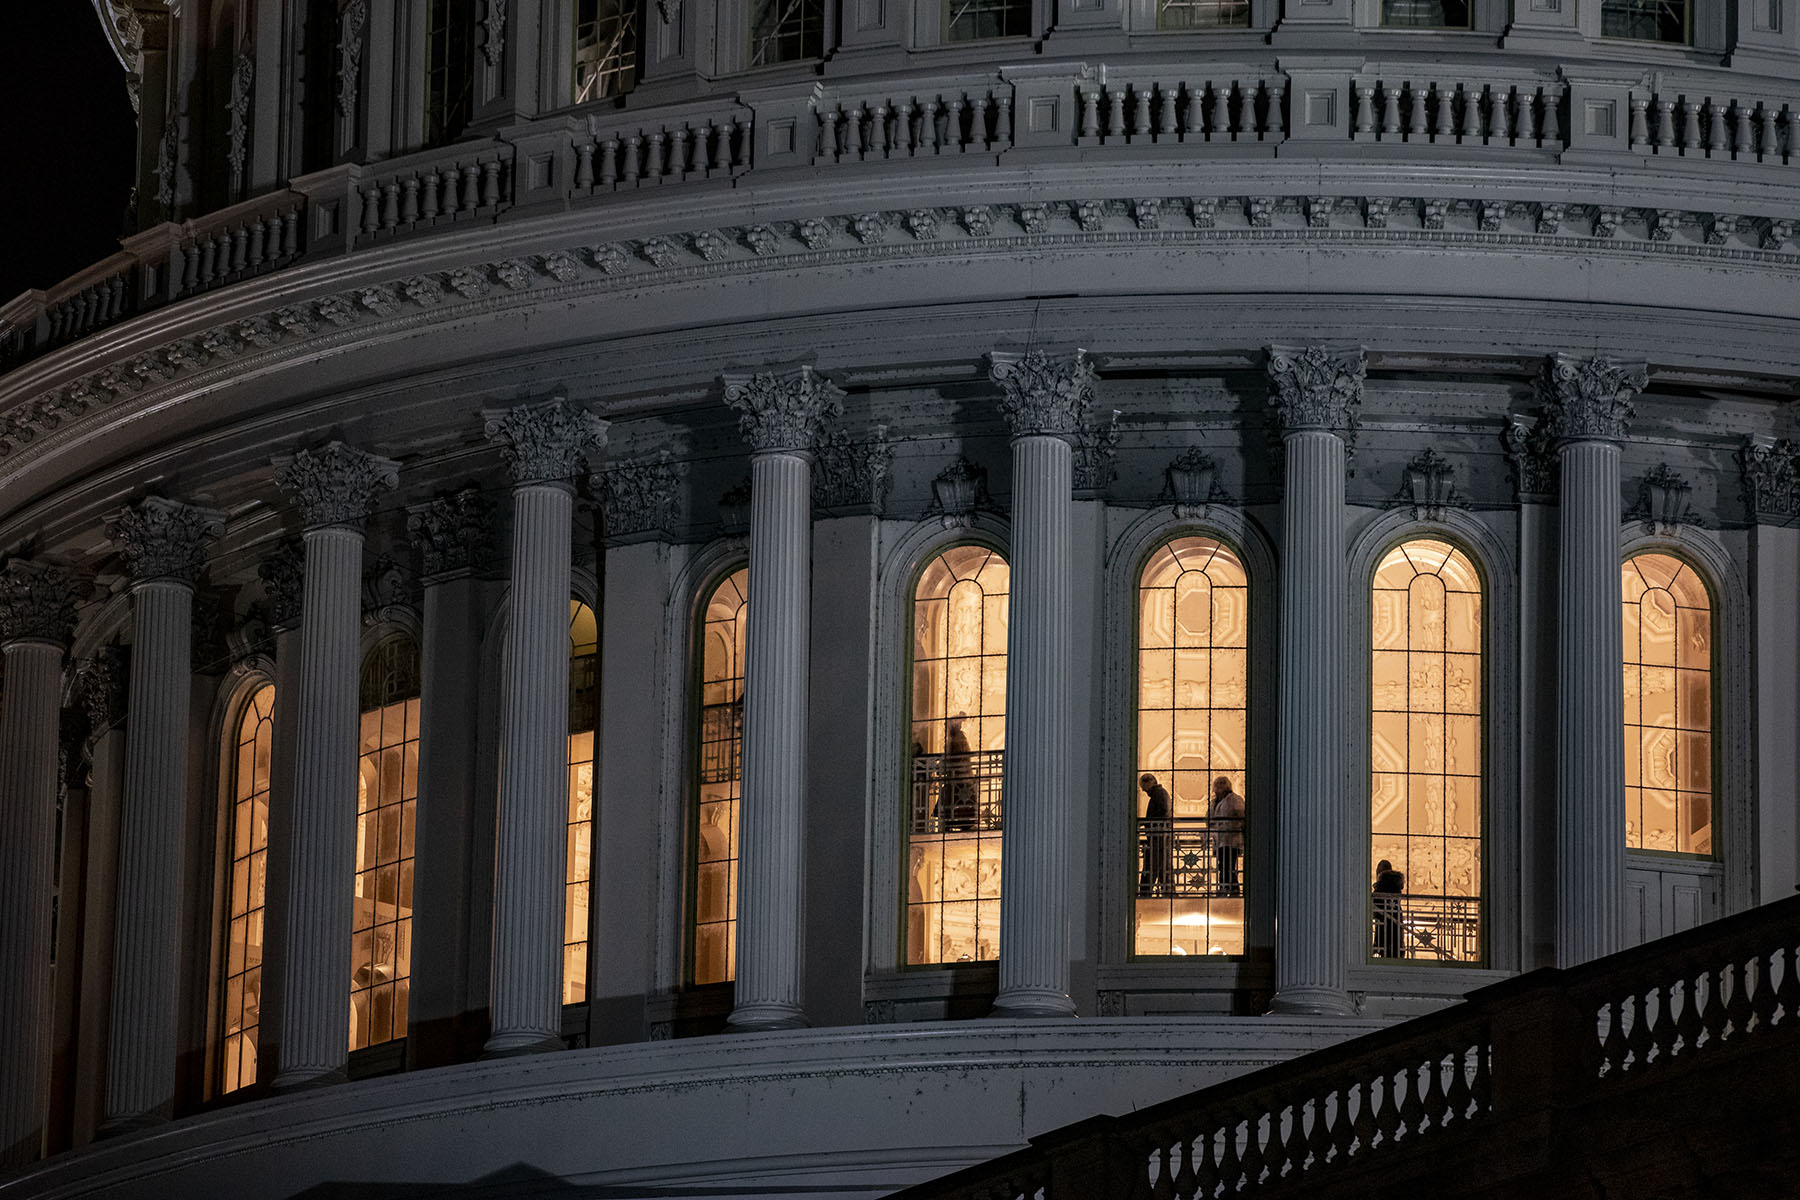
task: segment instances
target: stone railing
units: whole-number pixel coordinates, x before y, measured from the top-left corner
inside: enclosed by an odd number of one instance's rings
[[[1708,1108],[1709,1088],[1730,1089],[1734,1068],[1800,1052],[1800,897],[1760,908],[1570,970],[1541,970],[1473,993],[1460,1005],[1119,1118],[1101,1116],[1033,1139],[1030,1148],[894,1195],[897,1200],[1063,1200],[1100,1196],[1131,1200],[1197,1200],[1214,1196],[1439,1193],[1411,1185],[1433,1170],[1491,1168],[1505,1158],[1519,1170],[1521,1138],[1543,1139],[1555,1113],[1575,1127],[1603,1126],[1629,1143],[1634,1123],[1616,1109],[1675,1093],[1696,1114]],[[1534,1169],[1556,1170],[1554,1156]]]
[[[802,167],[902,171],[895,161],[957,156],[961,162],[1012,165],[1038,156],[1155,154],[1155,161],[1292,154],[1363,156],[1391,147],[1413,161],[1425,145],[1453,160],[1470,149],[1517,151],[1535,163],[1662,169],[1665,164],[1729,160],[1772,182],[1800,181],[1800,85],[1729,71],[1648,72],[1635,82],[1593,82],[1583,65],[1499,60],[1458,68],[1430,58],[1352,62],[1287,55],[1172,64],[1125,55],[1119,62],[1028,62],[981,70],[823,83],[812,77],[774,76],[751,91],[589,113],[557,113],[477,139],[368,164],[342,164],[292,181],[287,188],[193,220],[154,227],[125,240],[124,251],[45,292],[30,292],[0,307],[0,371],[145,310],[311,258],[341,254],[531,212],[610,202],[622,194]],[[1714,214],[1706,233],[1715,244],[1730,238],[1739,225]],[[1654,238],[1693,218],[1671,211],[1653,215]],[[1755,219],[1777,221],[1782,245],[1791,231],[1787,213],[1758,213]],[[1332,198],[1320,197],[1308,216],[1328,225]],[[1609,231],[1621,218],[1615,212],[1596,220]]]

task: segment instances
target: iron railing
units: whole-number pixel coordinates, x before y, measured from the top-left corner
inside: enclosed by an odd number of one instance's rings
[[[1399,958],[1411,960],[1479,963],[1482,959],[1481,898],[1448,895],[1375,893],[1372,897],[1372,952],[1376,958]]]
[[[1225,897],[1242,895],[1243,818],[1197,818],[1138,819],[1137,825],[1138,894],[1142,897]],[[1220,848],[1236,849],[1236,872],[1232,878],[1222,878]]]
[[[997,831],[1002,828],[1002,801],[1004,770],[1004,751],[994,750],[961,754],[915,755],[912,760],[911,775],[910,831],[915,834]]]

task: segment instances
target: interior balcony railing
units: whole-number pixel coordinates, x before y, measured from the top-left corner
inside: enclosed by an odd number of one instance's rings
[[[959,754],[913,755],[910,778],[910,833],[920,835],[991,832],[1003,829],[1004,751],[996,750]]]
[[[1205,898],[1238,897],[1242,892],[1243,818],[1188,817],[1167,819],[1140,818],[1136,823],[1139,870],[1138,893],[1140,897]],[[1233,851],[1228,857],[1220,851]]]
[[[1659,1154],[1689,1164],[1708,1155],[1702,1147],[1744,1143],[1741,1115],[1746,1094],[1773,1132],[1785,1128],[1797,1090],[1792,1064],[1800,1053],[1800,896],[1764,906],[1571,969],[1542,969],[1474,992],[1459,1005],[1121,1117],[1101,1116],[1032,1139],[1024,1150],[897,1193],[893,1200],[1210,1200],[1215,1197],[1417,1195],[1600,1195],[1599,1189],[1568,1190],[1604,1162],[1637,1164],[1639,1185],[1658,1180]],[[1795,1161],[1798,1150],[1789,1135],[1753,1149],[1768,1162]],[[1728,1188],[1704,1194],[1774,1194]]]
[[[1398,959],[1479,964],[1482,960],[1481,898],[1455,895],[1375,893],[1372,897],[1373,926],[1371,952],[1378,959]]]
[[[680,188],[800,170],[904,171],[913,160],[950,158],[1005,167],[1082,148],[1098,156],[1150,154],[1163,163],[1284,155],[1371,154],[1357,144],[1403,147],[1402,156],[1553,169],[1572,151],[1571,163],[1710,179],[1728,162],[1734,179],[1800,182],[1800,82],[1698,65],[1626,76],[1582,62],[1500,53],[1460,62],[1431,54],[1351,60],[1285,53],[1174,62],[1144,53],[1106,62],[1047,63],[820,80],[812,72],[772,75],[742,93],[727,79],[715,95],[564,110],[487,135],[372,162],[339,164],[227,209],[149,228],[125,240],[122,252],[54,287],[0,304],[0,372],[139,313],[301,262],[352,253],[404,239],[637,197],[661,200]],[[611,275],[636,264],[670,266],[767,253],[785,236],[816,249],[850,236],[860,242],[934,237],[940,217],[934,210],[864,212],[846,224],[819,219],[642,238],[418,275],[401,286],[371,288],[342,311],[291,304],[275,324],[346,323],[356,312],[519,288],[536,272],[565,282],[592,268]],[[1200,228],[1218,217],[1205,200],[1179,215],[1165,198],[1025,204],[1017,218],[1027,234],[1065,216],[1090,233],[1119,216],[1147,229],[1188,217]],[[1648,220],[1647,238],[1667,241],[1694,216],[1674,209],[1613,210],[1598,206],[1592,236],[1609,238],[1623,221]],[[1749,228],[1710,212],[1700,224],[1706,242],[1785,246],[1795,234],[1792,220]],[[1334,197],[1302,197],[1306,224],[1331,225]],[[1279,197],[1244,197],[1250,226],[1267,225]],[[994,214],[977,206],[954,216],[973,233],[985,232]],[[1424,228],[1443,227],[1445,201],[1421,211]],[[1482,205],[1481,228],[1498,227],[1505,204]],[[154,360],[139,365],[150,376],[174,372],[186,363]],[[278,338],[282,330],[249,324],[243,339]],[[1371,204],[1366,222],[1385,226],[1390,210]]]

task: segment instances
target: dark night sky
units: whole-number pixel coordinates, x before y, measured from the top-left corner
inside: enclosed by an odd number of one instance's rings
[[[113,56],[90,0],[9,0],[0,41],[0,181],[0,304],[31,287],[46,288],[116,250],[132,180],[135,126],[120,65]]]

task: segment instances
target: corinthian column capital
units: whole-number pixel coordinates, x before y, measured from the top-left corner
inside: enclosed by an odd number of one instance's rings
[[[470,485],[452,493],[441,495],[409,509],[408,530],[421,552],[424,576],[429,580],[462,572],[487,570],[493,561],[492,502],[477,487]]]
[[[989,378],[1002,388],[1000,407],[1015,439],[1035,435],[1051,435],[1073,440],[1081,431],[1093,400],[1094,368],[1081,348],[1066,356],[1052,356],[1035,349],[1022,355],[995,351],[989,354]]]
[[[1538,385],[1545,407],[1546,432],[1555,442],[1597,441],[1616,442],[1623,439],[1634,412],[1632,397],[1647,385],[1646,364],[1622,362],[1602,356],[1580,358],[1560,353],[1550,357]]]
[[[483,412],[486,436],[499,444],[501,456],[510,468],[515,486],[568,482],[580,473],[589,453],[604,447],[609,424],[579,404],[560,397],[546,402]]]
[[[86,582],[64,567],[12,559],[0,571],[0,644],[22,641],[47,642],[66,647],[72,639],[77,621],[76,605],[88,593]]]
[[[313,449],[303,449],[286,458],[276,460],[277,482],[300,512],[306,529],[348,527],[360,532],[377,491],[397,486],[397,463],[335,441]]]
[[[1273,412],[1284,433],[1316,430],[1341,434],[1353,428],[1362,397],[1367,362],[1361,349],[1335,353],[1318,344],[1304,348],[1268,346],[1266,370],[1272,389]]]
[[[192,586],[205,564],[205,542],[223,532],[225,513],[152,496],[118,514],[107,526],[108,535],[118,546],[129,564],[133,582],[172,581]]]
[[[728,374],[722,377],[726,404],[739,413],[740,430],[754,452],[809,451],[818,443],[824,424],[842,413],[843,390],[808,366],[803,365],[791,371],[748,374]]]

